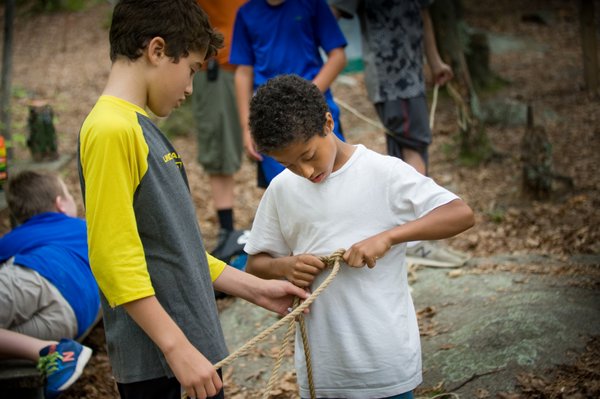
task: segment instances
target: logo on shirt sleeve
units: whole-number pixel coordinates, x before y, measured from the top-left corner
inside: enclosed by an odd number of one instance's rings
[[[180,157],[177,152],[173,151],[174,152],[165,153],[167,154],[163,155],[163,159],[164,163],[168,163],[169,162],[174,161],[178,167],[178,168],[182,169],[183,163]]]

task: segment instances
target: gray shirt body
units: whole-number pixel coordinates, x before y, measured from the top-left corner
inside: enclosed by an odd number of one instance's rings
[[[365,81],[369,98],[374,103],[416,97],[424,94],[425,90],[423,71],[423,26],[421,14],[421,9],[430,5],[433,0],[329,0],[329,4],[341,11],[344,17],[358,16],[360,21],[362,41],[363,60],[365,67]]]

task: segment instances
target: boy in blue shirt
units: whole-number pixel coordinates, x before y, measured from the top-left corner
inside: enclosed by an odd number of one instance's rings
[[[77,208],[72,196],[62,180],[56,175],[33,171],[24,171],[9,180],[6,199],[11,213],[20,224],[0,239],[0,346],[0,354],[6,357],[26,358],[39,363],[39,367],[47,375],[46,398],[54,397],[73,383],[81,373],[91,354],[91,349],[82,346],[72,339],[81,338],[93,325],[99,313],[99,298],[98,289],[89,266],[86,227],[85,222],[77,217]]]
[[[250,158],[259,161],[258,176],[258,185],[266,188],[272,178],[285,169],[271,157],[257,152],[248,127],[249,104],[253,92],[270,78],[280,74],[296,74],[306,79],[313,81],[324,95],[335,123],[334,133],[343,141],[343,136],[339,119],[339,108],[335,103],[329,87],[347,63],[344,48],[347,43],[330,9],[324,0],[251,0],[238,10],[234,27],[233,40],[229,62],[238,66],[235,75],[236,93],[246,152]],[[327,61],[323,62],[320,53],[321,48],[327,55]]]

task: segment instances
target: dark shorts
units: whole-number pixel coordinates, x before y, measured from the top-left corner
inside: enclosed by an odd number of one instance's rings
[[[382,124],[392,133],[386,135],[387,151],[389,155],[402,159],[402,149],[407,148],[419,152],[427,165],[428,161],[428,147],[431,143],[432,139],[431,131],[429,127],[428,112],[428,106],[426,98],[423,94],[422,96],[406,99],[401,99],[374,104]]]
[[[164,377],[160,378],[125,384],[117,383],[118,390],[120,394],[121,399],[181,399],[181,386],[176,378],[169,378]],[[224,390],[221,390],[217,395],[207,399],[224,399]],[[221,370],[218,370],[218,374],[222,379],[222,374]]]

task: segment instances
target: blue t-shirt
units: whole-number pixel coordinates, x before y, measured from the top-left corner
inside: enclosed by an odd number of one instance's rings
[[[311,81],[318,74],[324,63],[319,50],[321,48],[326,53],[347,45],[346,40],[327,3],[323,0],[288,0],[277,6],[272,6],[265,0],[250,0],[239,9],[236,17],[230,54],[230,64],[252,66],[254,73],[254,90],[271,78],[283,74],[295,74]],[[339,109],[333,98],[331,91],[327,90],[324,94],[334,120],[334,133],[343,140],[339,119]],[[262,168],[268,182],[285,168],[270,157],[263,156]]]
[[[84,220],[67,216],[61,213],[48,212],[33,216],[22,224],[0,238],[0,261],[3,262],[14,256],[14,264],[29,268],[36,271],[56,287],[73,309],[78,323],[78,336],[85,332],[95,319],[99,310],[99,295],[97,286],[89,265],[86,225]]]

